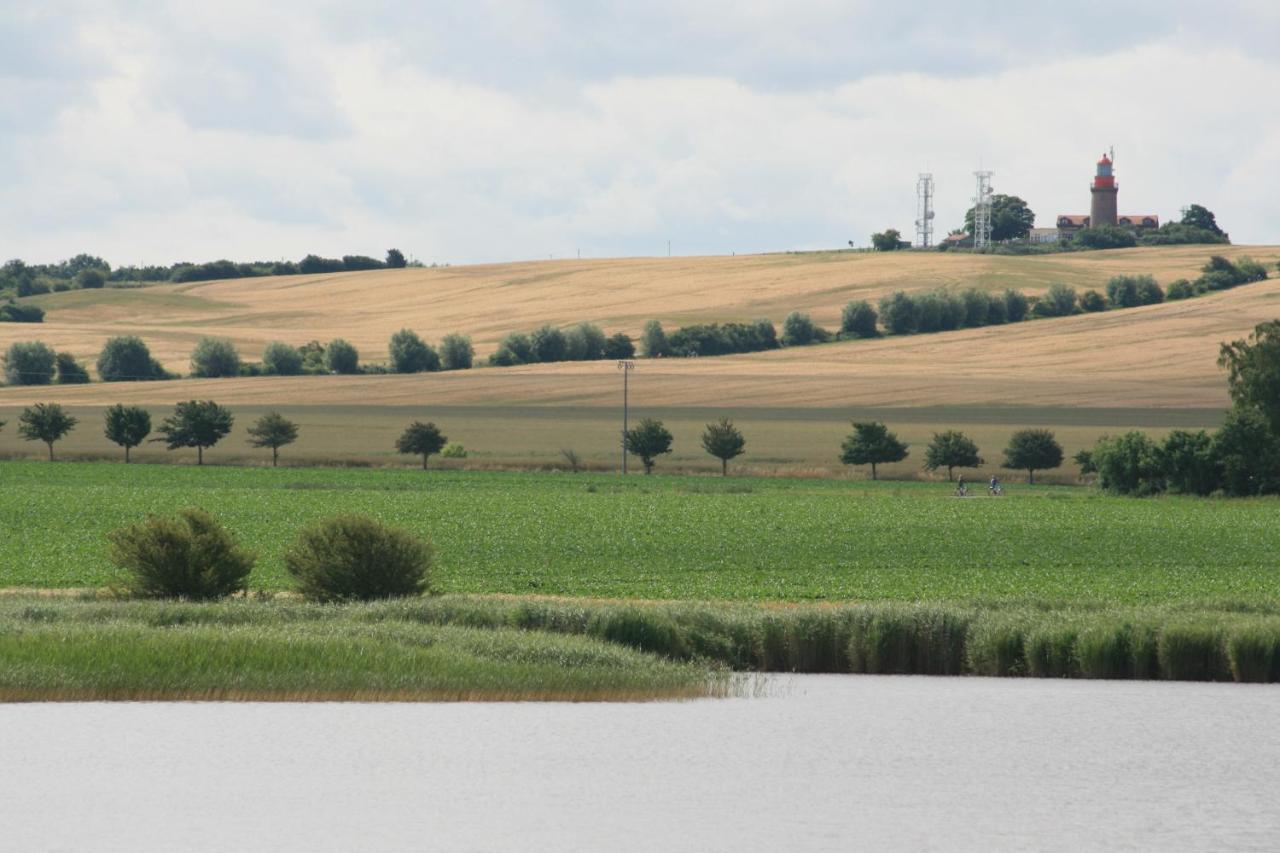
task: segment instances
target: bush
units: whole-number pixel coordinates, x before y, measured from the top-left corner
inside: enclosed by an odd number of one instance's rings
[[[218,378],[239,376],[241,368],[241,360],[231,340],[223,338],[205,337],[199,340],[191,356],[191,376],[201,378]]]
[[[599,360],[604,357],[606,345],[606,337],[603,331],[597,326],[588,322],[583,322],[569,329],[565,334],[566,348],[565,357],[572,361],[590,361]]]
[[[1071,245],[1076,248],[1085,249],[1106,249],[1134,247],[1137,243],[1136,235],[1130,230],[1115,226],[1102,225],[1081,229],[1073,239]]]
[[[326,365],[331,372],[337,374],[356,374],[360,372],[359,361],[359,354],[357,348],[344,339],[336,339],[331,341],[326,351]]]
[[[886,330],[890,334],[909,334],[915,332],[917,328],[918,315],[916,303],[909,295],[902,291],[897,291],[887,296],[882,298],[879,304],[879,313]]]
[[[842,310],[841,331],[844,335],[860,338],[868,338],[877,336],[878,332],[877,325],[878,316],[876,311],[867,300],[860,300],[847,303]]]
[[[1117,494],[1148,495],[1162,492],[1165,488],[1163,465],[1159,447],[1143,433],[1134,431],[1115,438],[1104,438],[1099,441],[1090,455],[1090,459],[1099,476],[1099,484],[1103,489]]]
[[[453,459],[463,459],[467,458],[467,452],[462,444],[458,443],[450,443],[444,447],[441,453],[442,458]]]
[[[1170,490],[1183,494],[1209,495],[1221,487],[1222,475],[1219,462],[1214,456],[1212,438],[1204,431],[1191,432],[1182,430],[1172,430],[1159,451],[1164,478]]]
[[[754,352],[775,349],[779,346],[776,330],[769,320],[759,320],[753,323],[697,324],[682,327],[671,334],[666,340],[667,354],[682,356],[713,356],[737,353]]]
[[[389,350],[393,372],[405,374],[440,370],[441,366],[439,355],[414,332],[408,329],[403,329],[393,335],[389,343]]]
[[[343,262],[337,259],[323,258],[313,254],[308,254],[298,265],[299,273],[306,274],[337,272],[344,271]]]
[[[309,600],[322,602],[361,601],[420,595],[428,590],[433,551],[429,544],[402,530],[386,526],[371,518],[350,515],[332,518],[304,530],[284,555],[285,568],[295,580],[302,595]]]
[[[0,306],[0,322],[31,323],[42,323],[46,313],[36,305],[20,305],[14,302],[10,302]]]
[[[57,384],[84,384],[90,382],[90,377],[86,369],[76,361],[72,354],[64,352],[57,354],[56,359]]]
[[[1083,311],[1090,313],[1100,312],[1106,310],[1107,306],[1107,301],[1101,294],[1094,290],[1089,290],[1080,296],[1080,306]]]
[[[785,318],[783,328],[782,343],[787,346],[806,345],[830,340],[831,336],[828,331],[815,325],[808,314],[794,311]]]
[[[1020,322],[1026,318],[1029,308],[1029,299],[1022,293],[1012,289],[1006,289],[1003,295],[1006,311],[1007,322],[1011,323]]]
[[[1036,304],[1036,315],[1050,317],[1058,317],[1069,316],[1076,313],[1077,303],[1077,294],[1074,288],[1069,285],[1058,283],[1051,285],[1047,292]]]
[[[111,562],[129,573],[128,588],[135,595],[152,598],[182,598],[202,600],[220,598],[245,589],[248,576],[255,562],[254,555],[240,548],[234,539],[210,514],[198,509],[183,509],[177,519],[150,517],[145,522],[117,530],[108,535]]]
[[[270,375],[292,376],[303,374],[304,360],[303,355],[299,349],[286,343],[278,342],[270,342],[264,350],[263,359],[263,372]]]
[[[1197,295],[1197,291],[1193,284],[1188,280],[1184,278],[1170,283],[1166,291],[1166,298],[1169,300],[1179,300],[1191,298]]]
[[[990,294],[988,297],[989,304],[987,314],[987,320],[989,325],[1000,325],[1008,322],[1007,305],[1006,300],[1002,294]]]
[[[568,340],[562,330],[547,323],[533,332],[530,337],[533,354],[533,361],[542,363],[557,362],[565,360],[568,354]]]
[[[1242,278],[1244,279],[1244,283],[1250,283],[1264,280],[1268,278],[1268,273],[1265,267],[1250,257],[1243,256],[1238,259],[1236,265]]]
[[[34,342],[19,342],[12,344],[6,352],[4,364],[6,383],[13,385],[47,385],[53,382],[55,375],[56,352],[43,342]]]
[[[669,349],[667,339],[661,323],[656,320],[651,320],[646,323],[643,332],[641,342],[641,352],[645,357],[652,358],[661,357],[669,354]]]
[[[345,255],[342,259],[342,266],[344,270],[351,271],[374,270],[383,268],[386,266],[383,262],[368,256],[359,256]]]
[[[605,344],[604,359],[622,360],[634,358],[636,352],[636,348],[631,338],[627,334],[620,332],[609,337]]]
[[[168,373],[151,355],[147,346],[141,339],[135,336],[122,336],[109,339],[105,344],[97,362],[97,370],[100,380],[108,382],[116,381],[151,380],[168,378]]]
[[[530,336],[524,333],[515,332],[509,334],[500,342],[498,350],[490,357],[490,363],[501,366],[509,366],[537,362]]]
[[[81,289],[100,289],[104,287],[107,279],[107,275],[102,269],[96,268],[86,268],[77,273],[75,277],[76,286]]]
[[[441,363],[443,370],[454,370],[469,369],[473,366],[474,354],[474,349],[469,337],[459,334],[448,334],[442,340],[440,349]]]

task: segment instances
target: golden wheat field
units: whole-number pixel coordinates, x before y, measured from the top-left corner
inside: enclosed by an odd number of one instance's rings
[[[202,335],[229,336],[250,360],[272,339],[298,343],[344,337],[358,345],[363,360],[383,360],[389,335],[407,325],[431,341],[456,330],[473,336],[480,361],[507,332],[587,320],[636,335],[647,319],[661,319],[669,330],[683,323],[771,318],[777,324],[792,310],[808,311],[820,323],[835,328],[843,303],[900,289],[972,286],[1040,292],[1056,281],[1101,290],[1112,275],[1152,273],[1162,284],[1196,274],[1210,254],[1250,255],[1274,269],[1280,247],[1206,247],[1200,246],[1020,257],[933,253],[826,253],[703,258],[561,261],[270,278],[53,294],[38,300],[49,311],[43,326],[0,325],[0,349],[17,340],[39,339],[92,363],[103,340],[115,334],[140,334],[169,369],[186,372],[190,349]],[[1216,358],[1220,342],[1243,336],[1257,323],[1280,317],[1280,282],[1274,279],[1182,302],[945,333],[837,343],[718,358],[639,360],[630,381],[633,412],[670,419],[680,448],[670,462],[694,469],[704,464],[696,439],[701,423],[723,412],[755,426],[757,439],[744,463],[760,470],[829,471],[850,416],[878,417],[899,424],[905,438],[922,443],[931,430],[957,425],[985,437],[990,459],[1011,430],[1027,424],[1059,427],[1069,451],[1090,445],[1099,434],[1127,427],[1211,426],[1228,400]],[[158,413],[179,399],[212,399],[247,412],[291,410],[305,428],[294,458],[391,460],[394,435],[411,417],[435,418],[472,451],[468,464],[554,464],[566,445],[581,450],[590,464],[609,465],[615,455],[621,382],[614,363],[584,362],[401,376],[267,377],[0,389],[0,421],[32,402],[57,399],[90,418],[115,401],[150,405]],[[71,453],[110,453],[96,425],[67,441]],[[0,454],[37,453],[9,430],[0,433]],[[241,436],[220,451],[230,460],[250,456]]]

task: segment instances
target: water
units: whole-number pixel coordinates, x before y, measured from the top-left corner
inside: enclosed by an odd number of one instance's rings
[[[111,704],[0,706],[0,846],[5,850],[850,850],[1275,849],[1280,842],[1280,686],[848,676],[768,678],[766,698],[646,704],[437,704],[433,705]]]

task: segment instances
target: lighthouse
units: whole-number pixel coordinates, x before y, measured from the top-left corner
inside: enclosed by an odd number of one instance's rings
[[[1117,202],[1118,188],[1113,173],[1113,161],[1107,154],[1103,155],[1097,164],[1096,172],[1091,188],[1091,204],[1090,227],[1104,226],[1117,226]]]

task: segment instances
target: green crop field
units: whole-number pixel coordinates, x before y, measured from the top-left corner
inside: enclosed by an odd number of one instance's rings
[[[809,600],[935,600],[1021,598],[1137,604],[1231,599],[1280,600],[1280,502],[1273,500],[1150,499],[1110,498],[1084,487],[1011,487],[1002,498],[955,498],[945,483],[879,483],[801,479],[634,476],[384,470],[226,468],[11,461],[0,463],[0,587],[75,588],[110,584],[117,575],[106,559],[105,533],[149,515],[196,505],[212,512],[261,557],[251,579],[252,589],[281,590],[290,586],[280,555],[305,523],[342,512],[369,514],[430,538],[438,553],[435,590],[452,593],[501,593],[659,599]]]

